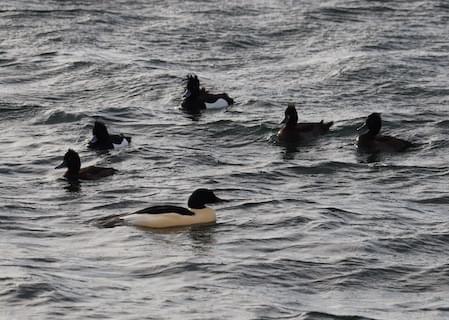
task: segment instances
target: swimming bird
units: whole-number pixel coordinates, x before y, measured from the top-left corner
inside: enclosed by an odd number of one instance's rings
[[[357,130],[360,130],[366,127],[368,128],[368,132],[359,135],[357,142],[358,148],[363,151],[370,153],[385,152],[399,152],[404,151],[413,145],[411,142],[401,139],[390,136],[380,135],[379,134],[382,125],[381,114],[379,113],[371,113],[367,118],[364,124]]]
[[[214,223],[216,220],[216,215],[215,210],[206,206],[206,204],[211,204],[224,201],[216,196],[212,190],[201,188],[194,191],[188,199],[188,208],[170,205],[165,205],[153,206],[128,214],[124,214],[103,218],[99,220],[99,225],[106,227],[112,227],[123,224],[128,224],[140,227],[155,228],[165,228]]]
[[[80,158],[77,152],[71,149],[69,149],[64,156],[63,162],[54,169],[65,168],[69,168],[64,175],[64,177],[70,180],[95,180],[112,175],[118,170],[110,168],[91,166],[86,167],[81,169],[81,163]]]
[[[286,124],[278,132],[277,136],[279,141],[282,142],[292,143],[299,142],[304,142],[319,136],[329,131],[329,128],[333,125],[333,121],[325,123],[322,119],[320,122],[310,123],[298,123],[298,116],[296,108],[294,104],[289,104],[285,110],[285,116],[281,124]]]
[[[195,113],[198,113],[203,110],[208,109],[215,109],[224,108],[228,107],[234,103],[234,101],[227,93],[213,94],[209,93],[206,89],[200,87],[200,82],[197,76],[189,74],[186,78],[186,87],[184,95],[184,99],[181,106],[184,110]]]
[[[103,150],[120,148],[128,146],[132,139],[123,135],[110,135],[104,123],[99,121],[95,121],[93,129],[93,139],[89,142],[88,147],[92,149]]]

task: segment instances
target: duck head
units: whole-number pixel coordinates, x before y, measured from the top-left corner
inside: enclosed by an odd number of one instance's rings
[[[109,134],[106,127],[104,123],[99,121],[95,121],[94,126],[92,132],[93,133],[93,137],[91,141],[89,142],[94,143],[95,143],[99,141],[108,141],[109,137]]]
[[[205,208],[205,205],[208,204],[216,203],[225,201],[225,200],[218,198],[214,193],[214,192],[208,189],[201,188],[196,190],[195,190],[189,198],[188,203],[188,207],[192,209],[201,209]]]
[[[296,109],[294,104],[288,104],[288,105],[285,111],[285,116],[281,124],[285,124],[287,126],[296,126],[296,125],[298,121],[298,117]]]
[[[194,97],[198,96],[200,93],[200,84],[199,80],[197,76],[192,74],[188,74],[185,80],[186,84],[186,86],[184,96],[185,98]]]
[[[357,130],[365,129],[363,128],[368,128],[368,130],[370,134],[375,136],[376,135],[380,132],[382,124],[381,115],[380,113],[371,113],[367,118],[364,125],[363,125]]]
[[[64,157],[63,162],[54,169],[64,168],[68,168],[68,171],[76,173],[79,172],[81,165],[80,157],[79,157],[78,153],[71,149],[70,149],[65,153]]]

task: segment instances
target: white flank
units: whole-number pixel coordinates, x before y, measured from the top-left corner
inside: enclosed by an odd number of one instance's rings
[[[118,149],[123,148],[128,146],[129,144],[126,138],[123,138],[122,142],[119,144],[113,144],[114,149]]]
[[[166,228],[184,226],[199,224],[203,224],[212,223],[216,221],[216,216],[214,210],[210,208],[206,208],[202,209],[191,209],[196,213],[193,216],[177,214],[177,213],[149,214],[131,214],[122,218],[123,220],[132,225],[137,226],[151,228]]]
[[[218,109],[225,108],[229,106],[228,102],[224,99],[223,98],[219,98],[218,100],[213,103],[205,103],[207,109]]]

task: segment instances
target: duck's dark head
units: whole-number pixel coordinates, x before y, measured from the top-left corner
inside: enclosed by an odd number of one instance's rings
[[[185,98],[194,97],[198,96],[200,93],[200,84],[199,80],[197,76],[192,74],[188,74],[185,80],[186,84],[186,86],[184,96]]]
[[[95,121],[93,129],[93,137],[91,141],[91,143],[94,143],[100,141],[107,141],[109,138],[109,134],[106,127],[104,123],[99,121]]]
[[[70,149],[65,153],[64,157],[63,162],[54,169],[65,168],[63,167],[68,168],[69,173],[70,172],[79,172],[81,165],[80,157],[79,157],[78,153],[71,149]]]
[[[376,135],[380,132],[382,124],[381,116],[380,113],[371,113],[367,118],[364,125],[359,129],[361,129],[366,127],[371,135]]]
[[[188,207],[192,209],[201,209],[205,208],[205,205],[219,202],[226,201],[225,200],[218,198],[214,193],[214,192],[208,189],[201,188],[196,190],[195,190],[189,198],[188,203]]]
[[[285,111],[285,116],[282,122],[281,123],[286,125],[287,126],[292,125],[296,125],[298,121],[298,117],[296,109],[294,104],[288,104],[288,105]]]

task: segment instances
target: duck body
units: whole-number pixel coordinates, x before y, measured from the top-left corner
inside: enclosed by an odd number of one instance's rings
[[[89,167],[82,168],[80,169],[78,174],[67,171],[63,176],[69,179],[91,180],[96,180],[102,178],[110,176],[117,172],[117,170],[112,168],[93,166],[87,166]]]
[[[411,142],[402,139],[389,136],[381,135],[377,135],[373,137],[372,136],[360,135],[357,142],[358,148],[363,151],[368,153],[389,152],[401,152],[405,151],[413,145]]]
[[[289,143],[302,142],[306,142],[328,132],[330,128],[333,124],[333,122],[324,122],[323,120],[319,122],[313,122],[309,123],[305,122],[298,123],[298,117],[296,109],[293,104],[289,104],[285,112],[285,118],[281,123],[286,124],[278,131],[277,136],[279,141]]]
[[[104,227],[113,227],[118,225],[127,224],[139,227],[152,228],[158,229],[203,224],[210,224],[216,222],[216,214],[214,209],[204,206],[207,204],[220,202],[224,200],[218,198],[211,190],[205,189],[198,189],[193,192],[188,201],[188,208],[170,205],[165,205],[153,206],[128,214],[123,214],[104,218],[99,221],[99,224]]]
[[[130,144],[132,138],[122,135],[110,135],[104,123],[98,121],[94,122],[93,135],[93,139],[89,142],[88,147],[92,149],[100,150],[117,149],[121,148],[126,147]]]
[[[216,214],[214,209],[208,207],[201,209],[187,209],[182,207],[170,206],[161,206],[159,207],[150,207],[130,215],[123,217],[124,221],[135,226],[150,228],[165,228],[185,226],[201,224],[208,224],[216,222]]]
[[[413,143],[402,139],[386,135],[379,135],[381,127],[381,117],[379,113],[371,113],[367,118],[365,123],[363,127],[367,127],[369,131],[358,136],[357,143],[358,149],[364,152],[370,153],[387,152],[402,152],[413,146]]]
[[[212,94],[203,88],[200,87],[200,83],[198,77],[195,75],[188,75],[186,79],[187,84],[186,87],[186,91],[184,95],[184,99],[181,105],[183,109],[190,112],[197,113],[207,109],[219,109],[226,108],[233,104],[234,100],[230,98],[228,94],[224,93],[216,94]]]
[[[64,177],[70,180],[95,180],[112,175],[118,170],[104,167],[90,166],[81,169],[81,162],[78,153],[71,149],[69,149],[64,156],[63,162],[58,166],[54,169],[64,168],[64,167],[68,169],[64,175]]]

